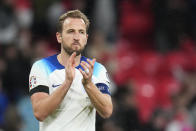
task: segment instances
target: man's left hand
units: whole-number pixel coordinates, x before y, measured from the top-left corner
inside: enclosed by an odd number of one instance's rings
[[[81,64],[81,65],[84,70],[84,71],[81,69],[79,69],[81,73],[83,76],[82,82],[84,86],[85,85],[91,83],[92,77],[94,66],[96,59],[93,59],[92,61],[88,59],[87,58],[87,62],[82,61]]]

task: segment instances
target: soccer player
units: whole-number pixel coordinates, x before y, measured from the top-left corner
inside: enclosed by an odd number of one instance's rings
[[[96,110],[98,114],[104,118],[107,118],[111,116],[113,109],[112,101],[109,90],[110,84],[105,67],[94,59],[89,59],[81,55],[81,53],[85,47],[87,42],[88,37],[87,32],[89,25],[89,21],[85,15],[78,10],[72,10],[60,16],[58,24],[58,30],[56,34],[57,41],[61,44],[61,53],[36,61],[33,65],[30,73],[29,80],[29,87],[34,114],[36,118],[40,121],[39,123],[40,131],[95,131]]]

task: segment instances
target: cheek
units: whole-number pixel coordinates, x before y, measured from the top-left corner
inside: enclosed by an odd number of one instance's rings
[[[85,39],[83,41],[86,45],[87,40]]]
[[[87,39],[88,38],[84,37],[83,36],[82,41],[85,45],[87,43]]]
[[[72,39],[71,38],[70,36],[64,36],[63,39],[63,41],[67,43],[68,42]]]

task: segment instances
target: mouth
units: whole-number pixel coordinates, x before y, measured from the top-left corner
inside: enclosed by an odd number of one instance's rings
[[[72,43],[72,48],[73,50],[77,50],[80,49],[80,43],[79,42],[76,42]]]
[[[73,42],[72,45],[76,45],[80,46],[80,43],[78,42]]]

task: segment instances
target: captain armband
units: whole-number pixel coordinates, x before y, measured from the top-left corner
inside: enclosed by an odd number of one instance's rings
[[[110,91],[109,93],[109,88],[106,84],[102,83],[97,83],[96,85],[97,87],[102,93],[111,95]]]

